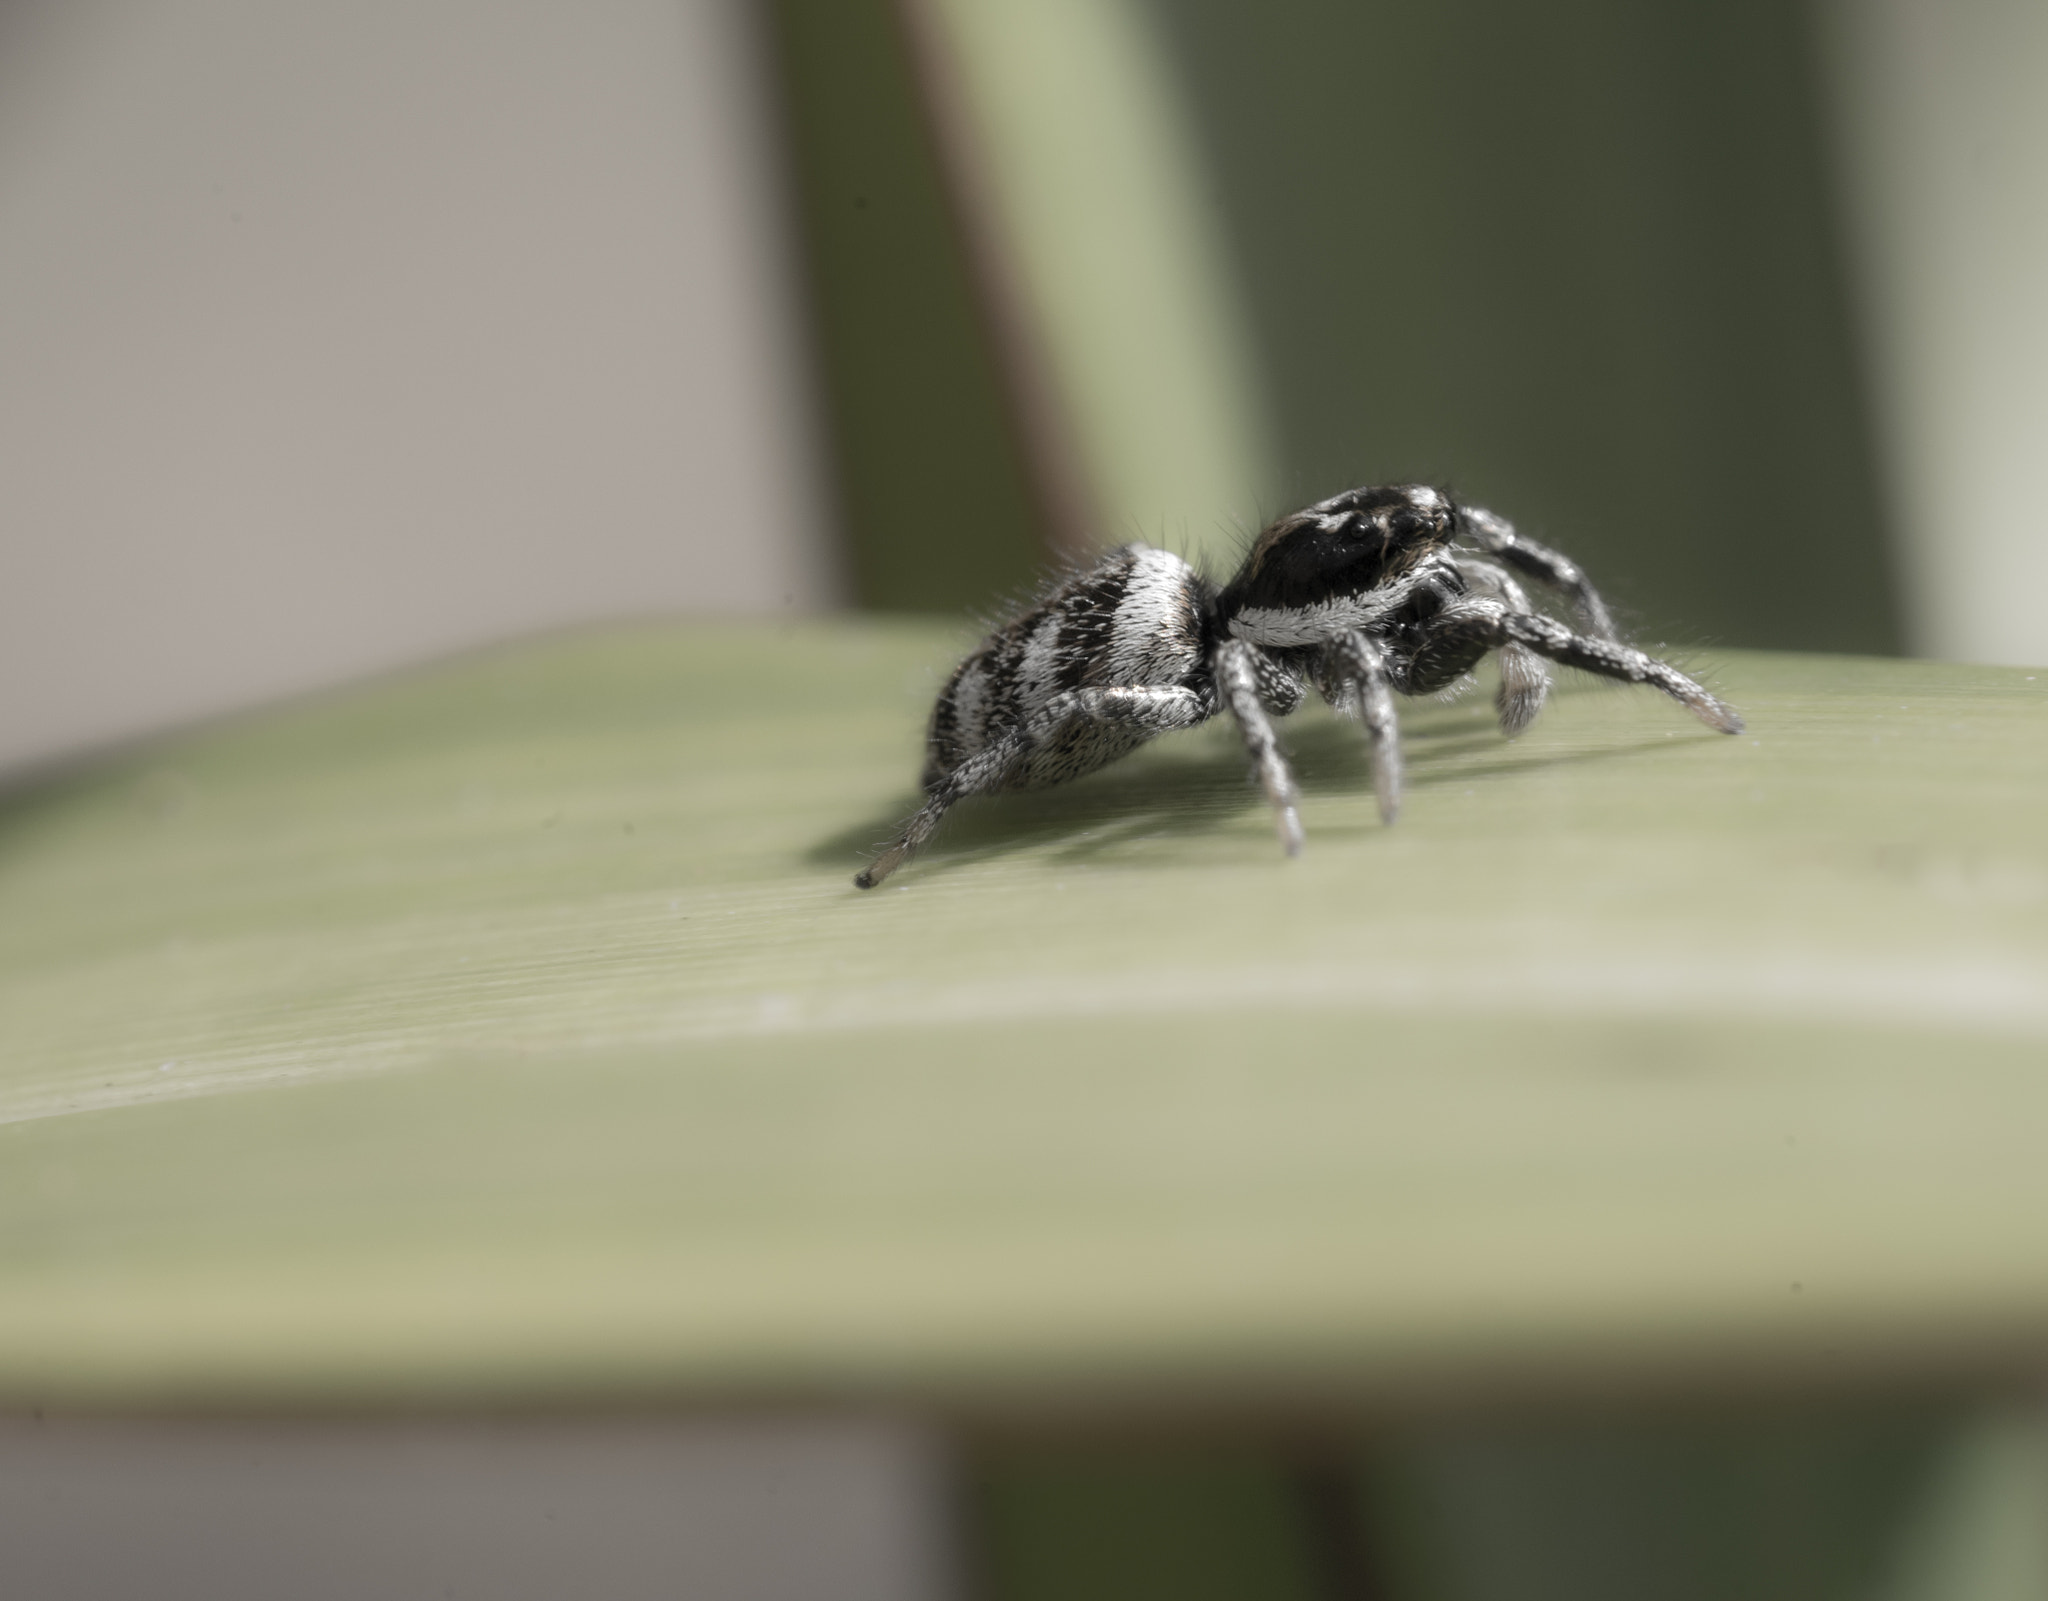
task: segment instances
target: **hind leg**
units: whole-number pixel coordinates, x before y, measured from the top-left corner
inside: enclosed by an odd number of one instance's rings
[[[947,811],[964,798],[1018,787],[1016,780],[1033,753],[1078,726],[1091,723],[1139,733],[1142,739],[1205,722],[1213,709],[1197,691],[1181,687],[1138,686],[1070,691],[1055,696],[1021,726],[927,785],[929,801],[907,822],[900,836],[853,880],[858,887],[866,889],[877,886],[931,838]],[[1065,776],[1082,776],[1079,770]]]

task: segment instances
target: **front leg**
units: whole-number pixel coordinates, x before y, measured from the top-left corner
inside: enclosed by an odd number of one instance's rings
[[[1266,651],[1254,649],[1249,655],[1260,701],[1266,711],[1276,717],[1286,717],[1298,710],[1305,694],[1302,683]]]
[[[1370,761],[1378,807],[1383,823],[1392,824],[1398,813],[1402,784],[1402,763],[1398,726],[1388,668],[1380,646],[1364,633],[1353,630],[1336,637],[1325,648],[1323,660],[1325,682],[1340,693],[1329,697],[1340,712],[1357,716],[1367,732]]]
[[[1463,532],[1478,549],[1494,556],[1523,575],[1561,591],[1571,602],[1587,633],[1601,640],[1616,641],[1618,636],[1604,602],[1576,564],[1558,552],[1517,533],[1510,522],[1483,508],[1466,505],[1459,510]]]
[[[1443,611],[1422,626],[1422,639],[1414,655],[1414,676],[1431,678],[1442,662],[1469,662],[1477,652],[1516,642],[1553,661],[1613,679],[1655,686],[1681,703],[1705,723],[1723,733],[1740,734],[1744,725],[1738,713],[1679,670],[1630,646],[1577,633],[1548,617],[1513,612],[1496,601],[1472,598]]]
[[[1212,662],[1218,698],[1234,719],[1268,802],[1274,809],[1278,834],[1287,856],[1299,855],[1304,840],[1298,815],[1298,792],[1262,704],[1255,648],[1241,640],[1227,639],[1217,646]]]

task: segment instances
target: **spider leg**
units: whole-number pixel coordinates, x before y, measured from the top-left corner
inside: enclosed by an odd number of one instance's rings
[[[1376,798],[1383,823],[1392,824],[1397,817],[1402,787],[1402,758],[1390,677],[1384,655],[1377,643],[1361,631],[1351,630],[1334,637],[1324,648],[1325,677],[1344,692],[1336,707],[1348,715],[1356,715],[1366,730]]]
[[[1214,651],[1214,672],[1219,698],[1236,722],[1262,788],[1275,813],[1278,835],[1287,855],[1298,855],[1304,842],[1298,814],[1299,794],[1261,701],[1256,649],[1242,640],[1226,639]]]
[[[1497,656],[1501,676],[1495,701],[1501,731],[1511,739],[1525,730],[1541,710],[1550,688],[1550,678],[1540,659],[1524,645],[1511,642],[1500,647]],[[1460,575],[1481,594],[1491,594],[1511,611],[1534,615],[1534,610],[1520,584],[1499,565],[1465,556],[1453,560]]]
[[[1078,724],[1092,723],[1135,731],[1141,740],[1206,721],[1214,709],[1204,695],[1186,687],[1138,686],[1082,689],[1056,694],[1020,726],[927,784],[928,801],[905,825],[901,835],[853,879],[862,890],[877,886],[930,839],[947,811],[964,798],[1014,788],[1031,755]],[[1080,776],[1086,766],[1063,776]]]
[[[1299,708],[1305,693],[1302,683],[1265,652],[1256,650],[1251,653],[1251,661],[1261,705],[1274,716],[1286,717]]]
[[[1705,723],[1723,733],[1740,733],[1744,725],[1738,713],[1689,677],[1668,664],[1622,643],[1577,633],[1550,618],[1514,612],[1499,602],[1474,598],[1446,610],[1425,625],[1424,639],[1414,654],[1411,676],[1428,679],[1452,662],[1464,666],[1480,651],[1512,643],[1523,644],[1540,656],[1605,677],[1655,686],[1681,703]]]
[[[1462,522],[1478,549],[1497,558],[1523,575],[1558,590],[1568,598],[1587,633],[1601,640],[1617,640],[1616,631],[1604,602],[1576,564],[1557,551],[1517,533],[1509,521],[1480,507],[1462,506]]]

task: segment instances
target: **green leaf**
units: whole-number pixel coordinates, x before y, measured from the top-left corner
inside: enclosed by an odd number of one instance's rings
[[[976,1408],[1027,1396],[1215,1403],[1764,1368],[1922,1363],[2022,1349],[2048,1332],[2048,696],[2025,671],[1738,653],[1699,664],[1751,722],[1741,739],[1713,736],[1654,693],[1570,685],[1523,740],[1502,742],[1482,697],[1406,707],[1411,792],[1397,828],[1377,825],[1356,730],[1320,713],[1292,721],[1309,849],[1286,862],[1227,728],[1198,729],[1066,790],[965,806],[934,849],[873,894],[849,879],[910,807],[923,713],[961,639],[931,625],[853,623],[600,632],[492,654],[182,739],[13,795],[0,820],[0,1394],[139,1402],[744,1394],[911,1394]]]

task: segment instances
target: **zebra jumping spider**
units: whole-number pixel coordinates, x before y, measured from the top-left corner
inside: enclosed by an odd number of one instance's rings
[[[1391,824],[1399,807],[1403,770],[1392,694],[1423,695],[1455,685],[1489,650],[1499,654],[1499,725],[1510,738],[1528,727],[1550,688],[1544,658],[1603,676],[1658,687],[1721,733],[1741,732],[1739,715],[1682,672],[1619,641],[1605,606],[1575,564],[1516,532],[1505,519],[1423,484],[1355,488],[1276,521],[1259,536],[1233,579],[1220,590],[1176,555],[1140,544],[1124,545],[1052,588],[1038,604],[997,630],[952,673],[932,712],[922,784],[929,800],[854,883],[872,889],[929,840],[946,811],[968,796],[1061,784],[1108,765],[1157,735],[1231,714],[1291,856],[1302,848],[1297,789],[1268,719],[1295,711],[1312,685],[1333,708],[1364,725],[1380,817]],[[1580,620],[1578,632],[1532,609],[1520,578],[1558,590]]]

